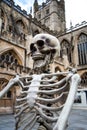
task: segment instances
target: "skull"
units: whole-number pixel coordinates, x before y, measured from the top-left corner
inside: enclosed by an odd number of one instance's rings
[[[49,64],[52,60],[58,56],[60,56],[60,44],[57,38],[49,34],[37,34],[33,39],[32,43],[30,45],[30,49],[32,58],[34,61],[34,68],[40,68],[45,66]]]

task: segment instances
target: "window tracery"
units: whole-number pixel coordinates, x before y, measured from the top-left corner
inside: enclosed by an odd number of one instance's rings
[[[87,63],[87,35],[86,34],[82,34],[79,36],[78,43],[78,53],[79,65],[86,65]]]
[[[71,64],[71,55],[70,46],[68,42],[69,41],[63,40],[61,44],[61,57],[64,53],[64,55],[67,55],[68,59],[68,60]]]
[[[0,29],[1,35],[2,33],[5,28],[5,18],[4,13],[2,9],[0,9]]]
[[[24,22],[23,24],[22,20],[18,20],[16,23],[18,28],[21,33],[23,33],[25,29]]]
[[[16,21],[18,32],[19,30],[20,36],[19,41],[22,42],[20,41],[25,41],[26,40],[25,35],[25,26],[23,22],[21,21],[23,20],[19,20],[17,21]]]
[[[0,56],[0,65],[1,67],[5,67],[5,62],[8,66],[10,63],[11,67],[9,68],[13,68],[13,65],[17,66],[18,64],[19,66],[19,62],[17,58],[13,52],[11,51],[9,51],[5,53],[1,55]]]

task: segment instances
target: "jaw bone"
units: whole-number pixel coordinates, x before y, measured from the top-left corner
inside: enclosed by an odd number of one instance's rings
[[[41,68],[49,64],[51,56],[49,55],[51,54],[47,54],[45,57],[45,59],[41,59],[37,60],[34,61],[34,69],[37,68]]]

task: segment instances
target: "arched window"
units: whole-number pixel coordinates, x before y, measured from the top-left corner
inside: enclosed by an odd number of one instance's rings
[[[0,13],[1,23],[0,22],[1,26],[0,24],[1,28],[1,34],[2,32],[5,28],[5,15],[2,9],[0,9]]]
[[[13,69],[13,70],[16,69],[17,66],[20,66],[22,63],[19,57],[17,56],[17,54],[15,53],[15,51],[12,50],[9,50],[0,55],[0,67],[6,67],[7,66],[8,69],[8,65],[10,67],[10,69]],[[10,65],[10,66],[9,65]]]
[[[7,98],[11,98],[12,94],[10,90],[7,92]]]
[[[82,34],[79,36],[78,49],[78,53],[79,65],[86,65],[87,63],[87,35],[86,34]]]
[[[25,41],[26,39],[25,38],[26,28],[23,21],[22,20],[18,20],[17,22],[16,20],[17,30],[20,36],[20,41]]]
[[[61,55],[65,54],[65,56],[66,54],[70,63],[72,62],[71,56],[71,52],[70,48],[71,50],[69,42],[67,40],[63,40],[61,44]]]
[[[25,30],[25,26],[22,20],[17,20],[19,21],[16,21],[17,26],[21,33],[23,33]]]

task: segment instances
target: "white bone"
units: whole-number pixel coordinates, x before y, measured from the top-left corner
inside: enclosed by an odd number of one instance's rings
[[[19,75],[16,75],[16,77],[12,79],[10,79],[10,80],[6,87],[1,91],[0,92],[0,100],[5,94],[6,93],[7,93],[11,87],[14,87],[12,86],[16,83],[18,83],[19,79]]]
[[[27,100],[27,97],[23,98],[16,99],[17,102]]]
[[[15,117],[16,118],[21,115],[22,112],[28,108],[30,107],[28,106],[26,106],[20,109],[19,113],[16,114]]]
[[[52,125],[49,124],[45,121],[44,120],[44,124],[48,130],[53,130]]]
[[[47,121],[53,122],[57,121],[58,117],[54,117],[54,118],[46,115],[46,114],[43,113],[42,109],[35,106],[34,107],[39,113],[44,120],[49,120]]]
[[[51,82],[56,80],[57,76],[53,76],[51,79],[47,80],[41,80],[41,82]]]
[[[37,96],[38,91],[40,86],[40,81],[39,83],[38,79],[41,80],[42,76],[43,75],[33,75],[32,78],[33,78],[32,82],[29,87],[29,91],[28,89],[29,94],[27,96],[27,102],[31,108],[32,106],[33,108],[35,101],[35,100]]]
[[[51,94],[49,95],[53,94],[52,95],[57,93],[58,95],[61,91],[62,89],[62,91],[66,88],[67,84],[67,82],[64,86],[58,89],[50,90],[39,90],[38,93]]]
[[[43,79],[45,77],[56,76],[69,74],[71,72],[67,71],[69,72],[60,72],[48,74],[42,74],[43,76],[42,75]]]
[[[40,103],[36,103],[36,105],[45,110],[56,111],[60,111],[64,106],[64,104],[58,107],[57,106],[53,107],[49,107],[41,104]]]
[[[16,108],[17,109],[18,109],[25,106],[26,105],[28,104],[26,102],[22,104],[14,107]]]
[[[72,76],[71,80],[70,91],[67,99],[63,109],[56,124],[54,128],[52,129],[55,130],[64,130],[66,126],[66,122],[68,118],[69,114],[73,104],[75,96],[77,91],[77,87],[79,83],[81,80],[79,75],[77,74],[76,74]]]
[[[40,85],[40,87],[54,87],[58,85],[62,85],[62,84],[67,82],[65,81],[67,81],[71,78],[72,74],[69,74],[69,75],[58,82],[53,84],[44,85]]]
[[[20,80],[18,82],[20,87],[21,86],[23,88],[29,88],[29,85],[24,86],[23,82]]]
[[[27,94],[29,92],[27,91],[22,91],[19,93],[23,94]]]
[[[48,102],[52,103],[50,104],[58,102],[62,97],[64,95],[69,93],[67,92],[63,92],[61,95],[55,98],[49,99],[45,98],[47,99],[38,97],[37,96],[36,100],[43,101],[45,103],[50,103]]]

